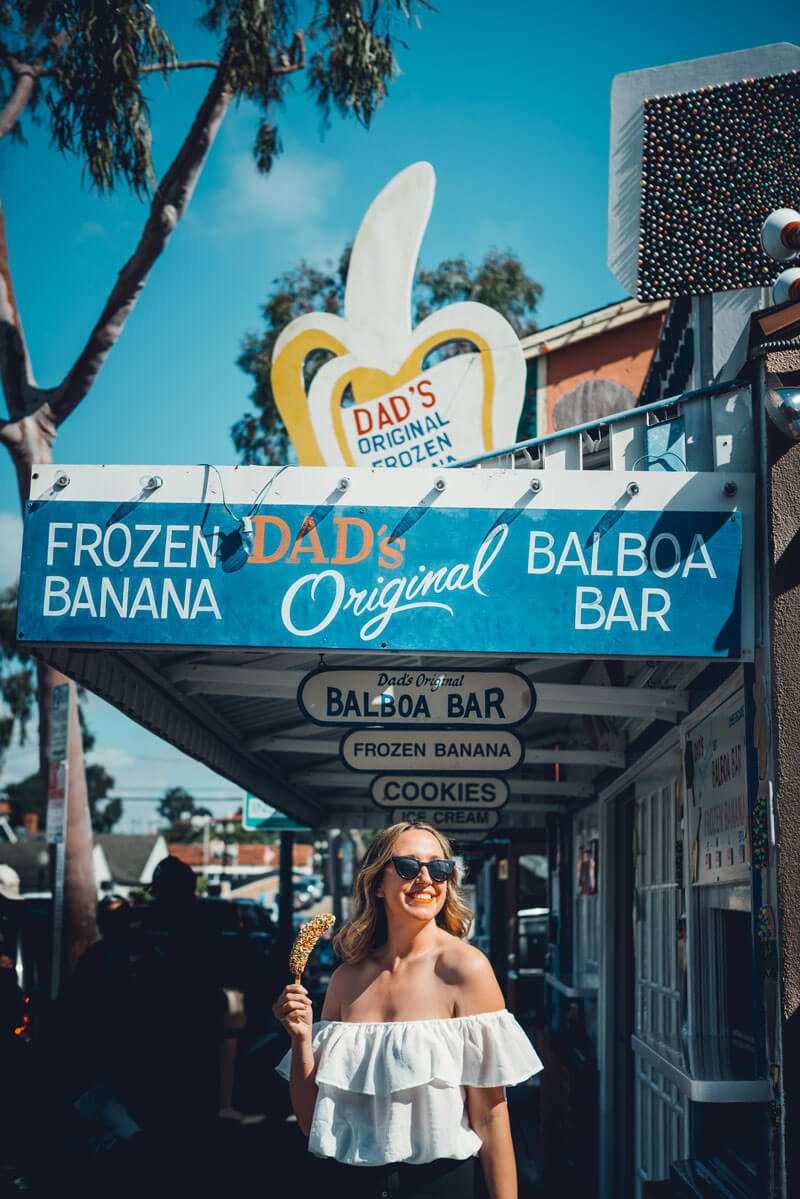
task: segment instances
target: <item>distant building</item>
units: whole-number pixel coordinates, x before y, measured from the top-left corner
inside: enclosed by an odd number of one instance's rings
[[[167,843],[162,834],[141,835],[108,833],[96,835],[94,839],[94,871],[98,892],[108,890],[126,895],[132,890],[147,887],[152,879],[154,868],[169,852]]]
[[[536,332],[521,340],[527,367],[525,399],[517,435],[521,441],[602,418],[610,413],[635,407],[648,374],[669,307],[668,300],[644,304],[629,298]]]
[[[10,867],[19,878],[19,894],[49,892],[50,886],[49,847],[43,835],[20,837],[14,842],[0,840],[0,865]]]

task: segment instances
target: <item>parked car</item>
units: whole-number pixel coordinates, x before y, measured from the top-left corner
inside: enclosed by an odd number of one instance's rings
[[[324,884],[320,875],[308,874],[308,875],[295,872],[293,876],[293,907],[295,911],[303,909],[320,900],[324,893]]]

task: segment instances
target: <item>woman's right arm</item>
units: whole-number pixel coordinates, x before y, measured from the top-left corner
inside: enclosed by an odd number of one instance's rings
[[[273,1013],[290,1036],[291,1045],[290,1092],[292,1106],[300,1128],[305,1136],[309,1136],[317,1094],[315,1078],[316,1069],[312,1046],[312,1006],[306,990],[301,984],[295,983],[285,987],[273,1006]]]
[[[273,1008],[273,1013],[288,1033],[291,1041],[290,1094],[292,1105],[298,1124],[305,1136],[309,1136],[317,1096],[316,1069],[312,1046],[312,1006],[306,990],[301,984],[289,984],[281,993]],[[338,997],[339,969],[332,976],[323,1005],[322,1017],[325,1021],[339,1019],[340,1005]]]

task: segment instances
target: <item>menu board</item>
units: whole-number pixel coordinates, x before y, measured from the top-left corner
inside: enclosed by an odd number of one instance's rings
[[[688,811],[692,850],[692,882],[698,885],[747,882],[750,876],[749,819],[747,785],[747,726],[743,693],[739,692],[693,730],[686,749],[692,761],[687,772],[691,801]]]

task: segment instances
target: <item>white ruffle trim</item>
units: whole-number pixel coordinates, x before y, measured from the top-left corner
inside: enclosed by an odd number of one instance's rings
[[[542,1069],[542,1063],[518,1022],[506,1009],[472,1016],[404,1022],[358,1023],[323,1021],[314,1024],[312,1040],[318,1086],[359,1094],[384,1096],[417,1088],[434,1082],[446,1087],[472,1086],[477,1087],[513,1086]],[[283,1077],[289,1079],[291,1050],[276,1068]]]

